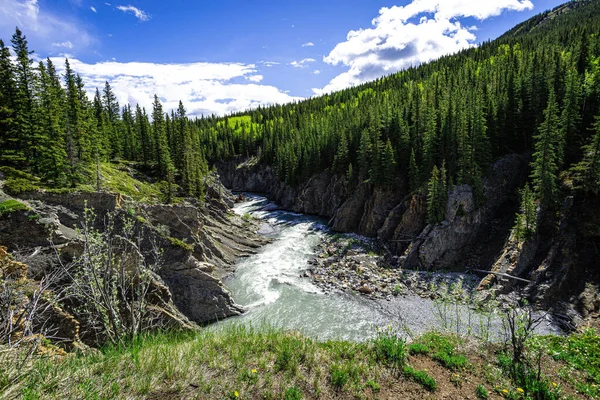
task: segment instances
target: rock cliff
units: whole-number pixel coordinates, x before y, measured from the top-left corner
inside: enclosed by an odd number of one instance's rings
[[[81,253],[79,229],[84,218],[85,209],[93,209],[95,216],[94,224],[98,230],[104,229],[109,214],[114,215],[117,226],[127,219],[135,222],[135,228],[140,234],[142,248],[150,251],[155,247],[160,249],[162,262],[153,279],[150,292],[154,294],[150,303],[155,318],[161,320],[161,326],[170,326],[185,329],[191,328],[194,323],[205,323],[242,313],[243,309],[235,303],[220,279],[232,271],[236,259],[255,253],[256,249],[268,241],[258,235],[239,218],[229,211],[232,201],[225,188],[211,188],[206,199],[203,205],[193,201],[174,205],[148,204],[138,203],[123,195],[108,193],[51,193],[40,191],[21,194],[18,200],[24,206],[17,210],[0,215],[0,242],[27,264],[29,279],[40,279],[53,271],[59,265],[69,263]],[[0,191],[0,202],[11,199]]]

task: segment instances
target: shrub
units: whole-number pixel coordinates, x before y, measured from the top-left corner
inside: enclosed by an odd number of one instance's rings
[[[406,348],[405,341],[399,337],[390,329],[379,333],[373,341],[373,349],[376,359],[387,363],[395,368],[400,369],[405,364],[406,358]]]
[[[296,386],[294,386],[287,389],[286,390],[284,394],[284,400],[301,400],[303,397],[302,390]]]
[[[487,390],[483,385],[480,384],[476,387],[475,392],[476,396],[480,399],[484,400],[488,399],[489,395],[488,391]]]
[[[350,376],[348,372],[343,366],[338,364],[333,364],[330,370],[331,382],[334,387],[340,390],[342,389],[350,378]]]

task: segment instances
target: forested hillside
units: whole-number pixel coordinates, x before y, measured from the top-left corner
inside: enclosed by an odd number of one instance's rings
[[[201,196],[208,163],[239,156],[258,155],[260,162],[274,166],[280,179],[293,186],[328,168],[356,183],[368,181],[378,187],[409,193],[429,182],[429,220],[439,221],[448,185],[466,183],[478,190],[491,162],[504,154],[533,152],[532,175],[533,198],[552,208],[560,198],[560,178],[583,191],[597,192],[600,187],[600,125],[596,119],[600,112],[600,4],[596,1],[575,1],[527,21],[493,42],[356,87],[293,104],[272,106],[230,116],[187,119],[183,103],[176,112],[166,113],[157,96],[152,110],[118,105],[109,83],[89,102],[82,79],[67,65],[62,77],[50,60],[34,64],[24,35],[18,28],[11,40],[14,59],[4,43],[0,41],[0,161],[7,173],[14,169],[34,175],[47,187],[74,187],[91,179],[101,186],[101,178],[94,168],[96,163],[119,159],[139,162],[164,183],[168,200],[179,184],[183,194]]]

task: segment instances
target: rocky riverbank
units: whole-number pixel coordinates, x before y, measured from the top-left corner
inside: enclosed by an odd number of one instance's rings
[[[303,276],[312,279],[315,284],[326,292],[335,292],[356,293],[374,300],[394,300],[406,296],[416,296],[432,299],[446,299],[456,302],[481,303],[493,300],[503,306],[515,303],[517,299],[514,294],[510,295],[497,294],[494,290],[476,290],[481,279],[475,275],[454,272],[406,270],[401,268],[401,262],[395,257],[389,258],[381,255],[375,241],[356,235],[344,235],[338,234],[325,239],[317,248],[317,257],[309,261],[310,267]]]

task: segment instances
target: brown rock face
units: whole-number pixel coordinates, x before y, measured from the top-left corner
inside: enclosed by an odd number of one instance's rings
[[[80,254],[81,248],[77,232],[73,229],[81,226],[85,207],[93,208],[96,215],[95,225],[100,230],[104,229],[105,217],[110,213],[115,214],[115,226],[120,226],[125,219],[133,220],[136,228],[142,235],[141,249],[151,251],[155,245],[162,249],[162,265],[153,279],[148,299],[150,312],[149,316],[156,324],[149,321],[149,325],[170,326],[179,329],[192,329],[193,323],[189,322],[204,323],[240,314],[244,310],[234,302],[229,292],[220,281],[221,277],[231,272],[238,257],[252,254],[268,241],[249,229],[241,219],[228,216],[229,204],[233,204],[233,199],[223,187],[212,185],[208,191],[207,201],[203,204],[187,203],[175,205],[147,205],[135,203],[125,196],[107,193],[80,193],[60,194],[33,192],[22,195],[33,211],[18,211],[0,219],[0,244],[6,245],[12,251],[19,249],[25,258],[35,266],[35,276],[42,277],[56,267],[59,261],[51,245],[57,246],[64,262],[68,262]],[[59,324],[61,335],[65,336],[76,328],[63,321]],[[46,319],[57,319],[60,313],[55,312]]]

